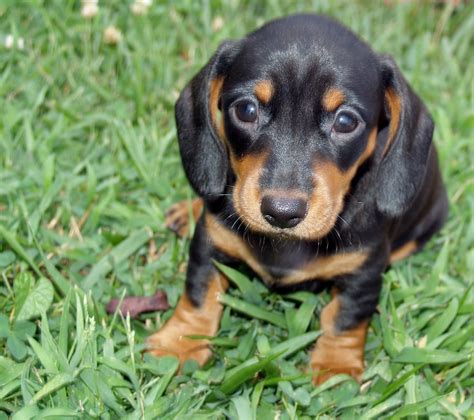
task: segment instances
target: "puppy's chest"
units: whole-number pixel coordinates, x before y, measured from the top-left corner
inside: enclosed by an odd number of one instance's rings
[[[265,279],[269,279],[273,283],[277,283],[295,275],[302,276],[305,272],[305,276],[311,276],[311,273],[307,272],[308,265],[316,263],[319,253],[317,249],[305,243],[279,243],[272,240],[267,240],[259,243],[251,242],[246,244],[253,258],[259,265],[261,270],[265,273]],[[251,261],[244,261],[250,266],[255,263]]]
[[[283,286],[290,286],[309,281],[326,281],[342,275],[351,274],[361,267],[366,260],[368,255],[366,251],[362,250],[331,252],[319,249],[317,244],[301,242],[291,243],[273,244],[262,247],[251,253],[251,257],[243,260],[257,272],[267,284],[278,287]]]
[[[213,244],[218,250],[231,257],[245,262],[248,266],[260,276],[265,283],[276,286],[288,286],[311,280],[330,280],[335,277],[352,273],[362,266],[368,257],[367,249],[359,248],[346,251],[328,252],[324,249],[320,249],[317,243],[311,243],[300,241],[289,241],[251,236],[241,237],[226,228],[210,216],[207,220],[208,233]]]

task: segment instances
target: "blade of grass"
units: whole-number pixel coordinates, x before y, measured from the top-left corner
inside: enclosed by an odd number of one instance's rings
[[[394,362],[401,363],[411,363],[434,364],[452,364],[462,362],[467,360],[473,355],[465,354],[460,354],[455,352],[451,352],[447,350],[431,350],[420,348],[410,348],[408,347],[403,349],[397,357],[395,357]]]
[[[38,267],[32,259],[17,240],[14,234],[6,229],[1,223],[0,225],[0,237],[4,237],[3,238],[17,255],[25,261],[35,272],[38,276],[42,276],[42,274]]]
[[[251,281],[244,275],[237,270],[226,266],[216,261],[213,261],[214,265],[224,274],[228,277],[229,280],[237,286],[244,296],[246,295],[250,295],[254,292],[254,288]]]
[[[310,332],[297,337],[292,338],[276,345],[271,349],[268,355],[279,354],[281,353],[281,358],[283,359],[300,350],[314,342],[321,332]],[[235,370],[244,366],[252,364],[258,361],[258,357],[252,357],[237,367],[232,369],[227,372],[225,377],[227,378],[234,373]]]
[[[84,290],[89,290],[102,278],[112,270],[114,266],[126,259],[134,253],[149,240],[152,236],[151,230],[147,228],[144,228],[133,233],[126,239],[121,242],[115,247],[96,264],[81,284],[81,288]]]
[[[59,373],[51,379],[34,395],[29,404],[34,404],[41,400],[52,393],[75,381],[76,376],[68,373]]]
[[[242,300],[233,297],[227,294],[221,294],[219,298],[220,302],[226,305],[239,312],[247,315],[252,318],[262,319],[275,325],[281,328],[287,329],[287,324],[285,318],[282,314],[278,313],[271,312],[258,306],[254,305]]]
[[[406,405],[395,412],[391,414],[391,419],[396,420],[410,416],[416,414],[421,414],[421,410],[431,405],[444,398],[447,395],[438,395],[428,399],[414,403]]]
[[[446,331],[446,330],[456,317],[458,309],[458,299],[452,299],[445,310],[441,313],[437,320],[429,327],[426,333],[429,344],[432,340],[439,336]]]
[[[219,387],[218,390],[222,393],[226,395],[230,395],[242,384],[248,380],[255,377],[256,373],[262,370],[267,366],[274,360],[278,358],[283,355],[284,351],[283,350],[278,353],[273,353],[261,359],[248,364],[245,363],[234,369],[233,370],[232,374],[227,377]]]

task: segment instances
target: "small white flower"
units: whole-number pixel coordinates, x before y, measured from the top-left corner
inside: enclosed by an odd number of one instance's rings
[[[81,15],[85,18],[91,18],[95,17],[98,13],[99,11],[98,0],[83,0],[82,3]]]
[[[5,46],[7,49],[11,49],[13,47],[14,43],[14,38],[12,34],[8,34],[5,39]]]
[[[143,15],[147,13],[149,8],[152,4],[152,0],[135,0],[135,1],[131,6],[131,10],[133,14],[138,15]]]
[[[25,46],[25,43],[23,38],[21,37],[19,38],[18,38],[17,42],[17,46],[19,50],[23,50]]]
[[[213,31],[216,32],[217,32],[223,28],[224,24],[225,23],[223,18],[220,16],[216,16],[212,21],[211,26]]]
[[[114,45],[121,41],[122,37],[122,35],[119,29],[112,25],[109,25],[104,31],[104,39],[105,43],[112,45]]]

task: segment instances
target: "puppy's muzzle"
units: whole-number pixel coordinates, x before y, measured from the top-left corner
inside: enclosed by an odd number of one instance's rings
[[[270,196],[264,196],[261,205],[261,212],[265,220],[272,226],[285,229],[294,227],[300,223],[305,218],[307,211],[307,203],[304,199]]]

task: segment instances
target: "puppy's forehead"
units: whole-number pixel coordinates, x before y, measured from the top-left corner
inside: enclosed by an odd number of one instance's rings
[[[262,79],[277,79],[283,75],[293,78],[299,78],[305,83],[308,75],[323,78],[325,82],[349,87],[363,94],[379,85],[379,66],[377,58],[369,46],[348,29],[340,24],[325,17],[313,15],[296,15],[270,22],[246,37],[242,42],[240,51],[231,67],[229,76],[236,83]]]

